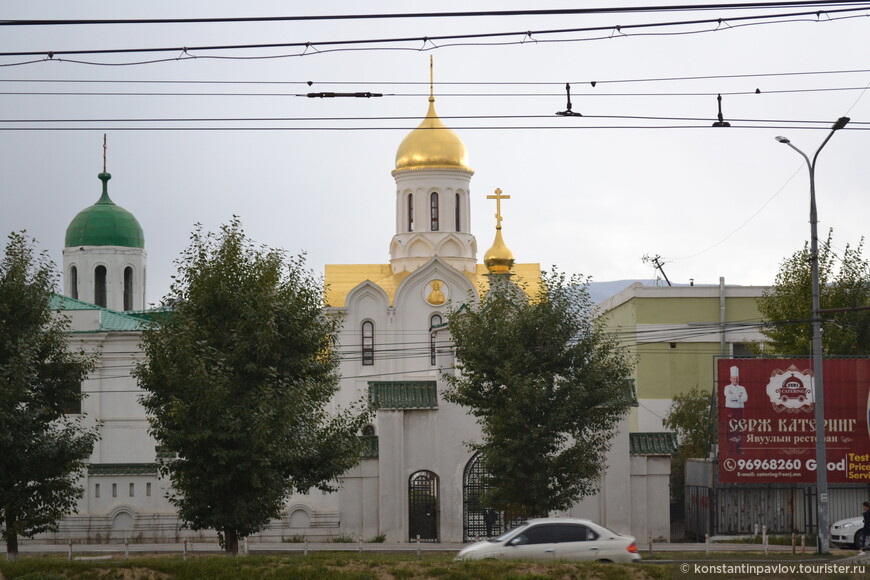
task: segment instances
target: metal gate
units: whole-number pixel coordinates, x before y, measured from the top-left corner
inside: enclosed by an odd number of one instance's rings
[[[463,480],[463,541],[467,542],[500,535],[505,531],[517,526],[528,518],[525,514],[512,512],[498,511],[487,505],[484,498],[489,487],[486,481],[486,473],[481,460],[481,454],[477,453],[469,461],[465,468]]]
[[[421,470],[411,475],[409,479],[409,541],[419,540],[429,542],[437,542],[439,538],[438,529],[438,476],[433,472],[426,470]]]
[[[482,538],[496,536],[502,533],[502,519],[501,514],[483,504],[483,498],[488,487],[485,481],[485,473],[480,458],[480,452],[471,458],[466,466],[463,481],[463,541],[467,542]]]

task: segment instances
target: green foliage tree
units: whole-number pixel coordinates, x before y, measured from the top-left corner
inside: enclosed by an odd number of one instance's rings
[[[469,408],[482,428],[482,441],[469,443],[473,450],[480,451],[487,490],[484,501],[494,508],[515,514],[544,515],[554,510],[567,509],[579,499],[594,492],[605,466],[605,456],[617,425],[634,400],[629,380],[634,365],[624,349],[593,315],[593,305],[587,291],[588,280],[554,271],[543,274],[540,288],[528,295],[508,280],[498,276],[491,277],[490,288],[479,303],[450,310],[449,327],[457,350],[456,374],[445,378],[449,384],[445,399]]]
[[[69,320],[55,315],[49,307],[58,278],[53,264],[44,252],[36,254],[33,241],[21,233],[11,233],[0,266],[0,525],[0,536],[6,541],[7,559],[18,559],[18,538],[56,529],[58,520],[72,511],[83,492],[79,481],[86,462],[98,437],[97,427],[85,427],[83,415],[75,418],[65,416],[65,411],[82,399],[81,383],[95,366],[94,357],[81,351],[70,350],[68,342]]]
[[[178,457],[164,461],[161,472],[170,477],[174,488],[170,500],[191,529],[216,529],[227,553],[237,554],[239,540],[262,529],[273,518],[279,517],[286,499],[293,490],[330,489],[339,476],[358,462],[362,446],[357,435],[368,414],[351,409],[330,413],[327,406],[338,387],[336,339],[339,320],[322,312],[322,285],[304,266],[304,257],[288,258],[283,251],[255,246],[246,236],[237,217],[217,233],[204,234],[200,226],[193,232],[190,245],[177,261],[178,269],[167,300],[172,311],[143,333],[144,361],[133,371],[145,393],[141,400],[149,415],[151,434]]]
[[[676,432],[678,440],[677,452],[672,462],[671,471],[671,497],[674,502],[681,505],[684,497],[685,472],[686,458],[708,458],[711,442],[712,432],[712,421],[711,406],[713,399],[710,393],[696,387],[688,391],[678,394],[673,397],[671,406],[663,422],[664,427]]]
[[[782,262],[774,283],[757,302],[766,324],[762,330],[767,340],[760,346],[766,354],[809,356],[812,345],[812,295],[810,249],[806,243],[802,249]],[[830,229],[826,240],[819,245],[820,309],[850,308],[870,305],[870,266],[863,256],[863,237],[855,248],[847,244],[841,255],[837,255],[833,246],[833,231]],[[826,355],[870,355],[870,310],[849,310],[840,312],[823,314],[823,350]]]

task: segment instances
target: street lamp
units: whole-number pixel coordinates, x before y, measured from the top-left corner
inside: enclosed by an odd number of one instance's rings
[[[815,389],[814,394],[815,401],[817,496],[818,547],[820,553],[828,553],[830,537],[828,502],[828,486],[824,420],[823,365],[821,330],[819,264],[816,202],[815,193],[815,166],[818,155],[836,131],[845,127],[851,118],[841,117],[833,125],[830,132],[816,151],[811,161],[805,153],[791,143],[787,137],[776,136],[777,141],[787,145],[799,153],[805,160],[809,169],[810,187],[811,259],[812,294],[812,351]]]

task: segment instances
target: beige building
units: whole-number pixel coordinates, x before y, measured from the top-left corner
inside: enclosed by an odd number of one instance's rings
[[[637,357],[635,384],[638,406],[632,413],[630,423],[632,432],[663,432],[662,419],[666,416],[674,395],[696,388],[709,391],[714,387],[715,359],[720,356],[733,357],[748,355],[746,343],[761,341],[763,337],[758,330],[762,318],[756,302],[766,287],[725,285],[723,278],[718,286],[647,286],[635,283],[599,305],[599,310]]]

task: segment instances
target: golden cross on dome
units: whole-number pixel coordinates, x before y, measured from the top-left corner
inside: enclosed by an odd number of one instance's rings
[[[495,195],[488,195],[487,199],[496,199],[497,208],[495,216],[497,221],[496,229],[501,229],[501,224],[502,218],[501,214],[500,203],[502,199],[510,199],[510,195],[503,195],[501,188],[496,188],[494,192]]]
[[[107,137],[105,133],[104,132],[103,153],[103,173],[106,173],[106,169],[107,141]]]
[[[430,55],[430,93],[429,102],[434,102],[434,65],[433,61],[434,59],[433,55]]]

